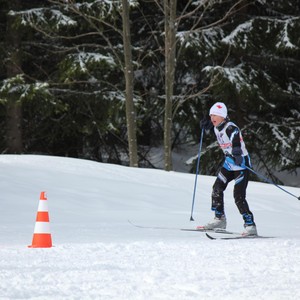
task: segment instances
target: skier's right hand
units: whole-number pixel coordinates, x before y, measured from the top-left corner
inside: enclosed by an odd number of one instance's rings
[[[200,128],[205,130],[209,130],[212,129],[213,125],[210,119],[209,119],[205,117],[200,121]]]

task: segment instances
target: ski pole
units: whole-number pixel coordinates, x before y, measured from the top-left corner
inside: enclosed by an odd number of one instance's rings
[[[299,200],[300,200],[300,196],[298,197],[295,195],[286,190],[275,183],[262,175],[256,172],[252,169],[251,168],[246,166],[247,165],[242,165],[245,167],[250,171],[254,173],[256,175],[261,178],[265,181],[274,185],[278,188],[292,196]]]
[[[193,216],[194,207],[195,197],[197,186],[197,181],[199,170],[200,160],[202,145],[203,138],[204,132],[204,128],[202,128],[200,140],[198,154],[196,170],[195,180],[194,185],[193,197],[192,202],[192,207],[191,212],[190,221],[194,221]]]

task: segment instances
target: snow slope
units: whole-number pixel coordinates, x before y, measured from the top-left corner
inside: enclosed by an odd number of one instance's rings
[[[144,225],[150,225],[191,228],[209,221],[213,216],[210,210],[210,193],[215,177],[199,176],[195,207],[194,222],[189,222],[195,175],[149,169],[137,169],[76,159],[42,156],[0,155],[0,204],[0,299],[181,299],[239,299],[255,297],[251,299],[300,299],[300,202],[270,184],[250,182],[247,197],[261,235],[277,236],[273,239],[260,240],[211,241],[202,233],[171,230],[140,229],[129,224],[128,220]],[[47,249],[26,248],[31,244],[40,191],[47,191],[51,230],[54,247]],[[225,194],[228,229],[241,232],[243,223],[232,198],[232,183]],[[300,188],[284,187],[299,196]]]

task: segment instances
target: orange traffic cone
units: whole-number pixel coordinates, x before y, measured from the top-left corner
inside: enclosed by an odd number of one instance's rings
[[[27,247],[34,248],[48,248],[52,247],[52,240],[50,230],[49,220],[48,207],[47,198],[45,194],[45,192],[41,192],[37,215],[36,218],[36,222],[35,224],[32,245],[31,245]]]

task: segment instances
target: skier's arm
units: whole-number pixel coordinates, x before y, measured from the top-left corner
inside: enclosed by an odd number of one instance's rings
[[[226,133],[230,139],[232,146],[232,154],[236,165],[242,165],[244,161],[244,159],[242,155],[242,152],[240,140],[240,132],[238,127],[232,125],[227,128]]]

